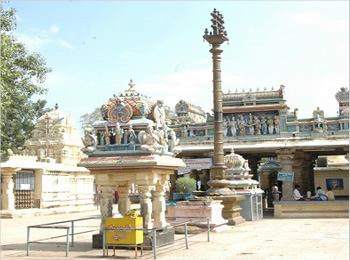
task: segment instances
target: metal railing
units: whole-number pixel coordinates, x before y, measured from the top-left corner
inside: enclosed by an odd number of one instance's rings
[[[68,256],[69,250],[69,235],[71,235],[71,246],[74,247],[74,234],[78,234],[90,232],[94,231],[96,230],[92,230],[76,233],[74,231],[74,222],[93,219],[98,219],[101,217],[88,217],[90,218],[85,218],[70,220],[55,222],[38,225],[27,226],[27,256],[29,256],[30,246],[31,243],[40,243],[37,241],[30,241],[30,229],[34,228],[45,229],[66,229],[67,233],[68,234],[54,237],[46,238],[49,239],[67,236],[66,237],[66,256]],[[55,225],[65,223],[69,223],[70,221],[71,225],[69,226],[52,226]],[[71,230],[71,234],[69,234],[70,228]]]
[[[104,227],[103,230],[103,257],[105,257],[106,245],[106,230],[115,230],[136,231],[140,231],[147,232],[147,233],[151,232],[153,236],[152,248],[154,256],[154,259],[157,259],[157,231],[162,231],[165,229],[163,228],[155,228],[151,229],[137,228],[120,228]],[[196,221],[191,220],[189,221],[185,221],[172,226],[170,227],[175,227],[184,225],[185,241],[186,250],[187,249],[189,249],[188,240],[188,235],[187,224],[191,223],[195,223]],[[207,221],[207,242],[210,242],[210,219],[207,217],[177,217],[175,218],[194,219],[206,219]],[[122,244],[117,244],[120,245]],[[137,246],[136,244],[135,247]]]

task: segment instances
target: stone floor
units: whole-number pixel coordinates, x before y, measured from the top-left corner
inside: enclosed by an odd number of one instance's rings
[[[177,235],[175,244],[158,249],[157,259],[196,259],[251,260],[258,259],[270,260],[274,259],[307,260],[316,260],[329,259],[344,260],[349,259],[349,219],[342,218],[334,219],[327,218],[319,219],[274,219],[270,211],[261,221],[253,222],[246,222],[236,227],[231,227],[219,232],[212,232],[210,236],[211,241],[207,243],[207,233],[189,235],[189,250],[185,246],[184,235]],[[92,249],[92,234],[98,233],[99,220],[95,219],[76,222],[75,229],[79,234],[75,235],[75,246],[70,248],[69,256],[65,258],[65,237],[47,239],[47,238],[65,234],[64,230],[36,229],[31,230],[31,240],[39,240],[43,243],[31,245],[30,257],[26,256],[26,246],[27,226],[32,225],[88,217],[99,216],[99,211],[90,212],[29,217],[10,219],[1,219],[1,259],[88,259],[134,259],[134,250],[120,249],[116,250],[116,256],[102,257],[102,250]],[[153,251],[144,251],[144,255],[138,259],[153,259]]]

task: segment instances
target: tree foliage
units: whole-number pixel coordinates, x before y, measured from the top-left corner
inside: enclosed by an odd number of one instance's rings
[[[93,123],[97,121],[102,120],[101,109],[99,108],[95,108],[93,112],[90,113],[86,113],[80,117],[81,128],[84,129],[88,127],[91,127]]]
[[[27,49],[24,44],[19,42],[13,34],[16,28],[16,9],[5,10],[1,9],[1,103],[1,156],[6,157],[8,148],[15,152],[19,152],[18,148],[23,146],[24,142],[30,137],[30,134],[34,127],[36,119],[46,112],[45,108],[46,100],[32,100],[34,95],[38,95],[46,93],[47,89],[40,85],[45,81],[46,74],[52,70],[47,67],[44,59],[39,53],[30,53]]]

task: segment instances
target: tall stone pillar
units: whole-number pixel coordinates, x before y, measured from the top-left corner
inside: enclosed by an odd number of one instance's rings
[[[157,184],[153,193],[153,198],[154,226],[156,228],[165,228],[167,224],[166,225],[165,213],[166,207],[164,195],[164,189],[165,179],[164,181],[162,177],[162,181]]]
[[[151,195],[152,197],[151,191],[151,187],[147,185],[142,185],[144,186],[139,185],[140,198],[141,208],[141,214],[143,218],[143,224],[144,228],[148,229],[152,229],[153,228],[152,219],[152,206]]]
[[[3,172],[2,172],[1,176],[2,194],[1,198],[2,206],[2,210],[15,210],[15,204],[14,187],[13,176],[16,172],[15,168],[13,171]]]
[[[131,185],[132,184],[128,181],[124,181],[126,182],[119,182],[118,185],[119,197],[118,206],[118,210],[120,214],[124,216],[130,209],[131,207],[131,202],[129,196],[129,192]]]
[[[101,197],[100,208],[101,216],[100,233],[102,233],[105,226],[105,222],[106,218],[109,218],[113,216],[113,201],[112,186],[102,185],[101,186],[101,192],[102,190]]]
[[[277,156],[280,161],[282,167],[281,171],[291,172],[293,171],[293,167],[295,154],[295,150],[293,149],[279,149],[275,152],[277,152]],[[293,182],[288,182],[284,181],[282,187],[282,200],[284,201],[293,200],[292,196],[293,188]]]

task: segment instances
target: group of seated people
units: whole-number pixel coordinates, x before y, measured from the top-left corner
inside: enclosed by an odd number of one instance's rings
[[[307,200],[318,201],[335,200],[334,193],[333,193],[331,188],[328,188],[326,193],[319,185],[316,189],[316,193],[315,196],[311,196],[310,198],[306,198],[300,194],[299,188],[300,190],[300,185],[296,184],[294,187],[293,194],[294,199],[297,201],[303,201]]]

